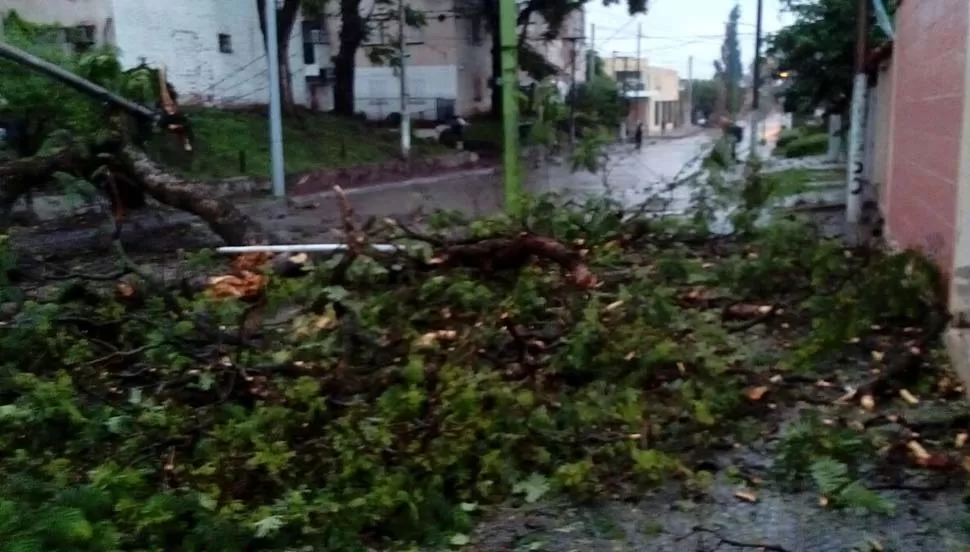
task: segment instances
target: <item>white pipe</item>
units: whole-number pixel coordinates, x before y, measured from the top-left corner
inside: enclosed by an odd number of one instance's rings
[[[849,147],[848,147],[846,213],[846,237],[854,243],[858,238],[858,226],[861,219],[862,203],[862,194],[864,186],[865,162],[863,132],[866,110],[867,74],[858,72],[855,76],[851,101]]]
[[[255,253],[267,252],[268,253],[292,253],[315,252],[331,253],[342,251],[346,251],[349,247],[345,244],[324,244],[271,245],[235,246],[227,246],[216,248],[217,253],[230,254]],[[405,249],[405,247],[393,244],[372,244],[365,247],[384,253],[394,253]]]

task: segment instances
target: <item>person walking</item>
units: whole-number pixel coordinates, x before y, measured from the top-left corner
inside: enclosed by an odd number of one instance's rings
[[[636,149],[640,150],[642,147],[644,135],[644,127],[642,122],[637,125],[635,132],[634,139]]]

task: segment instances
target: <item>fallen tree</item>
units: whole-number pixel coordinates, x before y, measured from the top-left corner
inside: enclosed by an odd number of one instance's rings
[[[0,46],[0,56],[61,83],[95,100],[107,102],[108,108],[92,111],[100,115],[98,128],[87,127],[79,134],[67,129],[50,130],[37,153],[0,165],[0,230],[9,226],[11,212],[16,202],[33,188],[46,185],[59,173],[87,181],[99,187],[111,204],[115,217],[122,218],[129,210],[145,206],[145,193],[162,203],[201,217],[216,234],[229,244],[239,245],[263,242],[266,238],[258,224],[236,208],[232,202],[212,196],[201,183],[186,181],[165,171],[161,166],[151,160],[141,148],[154,127],[177,136],[187,150],[192,150],[190,122],[179,112],[173,87],[166,81],[164,69],[156,70],[144,66],[125,72],[110,54],[100,52],[80,61],[78,67],[85,68],[107,66],[111,70],[98,76],[120,88],[143,91],[154,89],[155,110],[145,107],[48,61],[32,55],[6,42]]]
[[[203,275],[166,283],[119,251],[123,270],[103,275],[57,272],[58,292],[27,296],[1,332],[0,469],[36,487],[29,496],[13,483],[0,487],[0,500],[13,501],[24,534],[0,533],[9,543],[38,535],[45,551],[75,538],[76,525],[51,526],[51,518],[89,524],[100,549],[141,548],[172,541],[193,549],[281,549],[387,538],[408,540],[429,537],[427,530],[467,531],[469,510],[520,496],[532,501],[554,491],[588,498],[674,478],[692,481],[731,438],[734,424],[755,424],[772,437],[775,416],[802,401],[831,405],[842,393],[839,383],[864,380],[871,351],[854,352],[853,336],[874,344],[890,337],[872,328],[905,324],[914,340],[937,329],[924,317],[933,304],[918,270],[879,251],[866,256],[814,236],[809,227],[787,221],[733,238],[704,243],[689,222],[642,220],[632,238],[629,223],[607,203],[566,210],[544,201],[528,207],[529,229],[502,217],[436,233],[402,224],[362,225],[338,190],[346,249],[335,255],[247,255],[201,268]],[[834,441],[813,435],[787,446],[801,476],[830,452],[806,452],[805,447]],[[381,253],[369,245],[401,242],[401,252]],[[889,365],[896,350],[886,346],[878,362]],[[832,503],[854,504],[850,496],[833,495]],[[74,474],[49,484],[51,472]]]

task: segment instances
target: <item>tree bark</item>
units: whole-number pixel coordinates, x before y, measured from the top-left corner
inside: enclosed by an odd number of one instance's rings
[[[300,12],[301,0],[285,0],[282,7],[277,11],[277,37],[278,57],[280,76],[281,100],[287,112],[291,113],[295,111],[295,99],[293,94],[289,55],[290,50],[291,36],[296,19]],[[266,0],[256,0],[260,27],[263,38],[264,51],[267,47],[266,40],[266,21],[265,16]]]
[[[146,153],[133,146],[127,145],[114,147],[115,159],[108,165],[124,177],[115,182],[119,198],[108,192],[113,203],[132,195],[124,190],[130,187],[137,191],[143,191],[162,203],[193,214],[203,219],[214,232],[230,245],[242,245],[264,243],[270,238],[257,223],[236,208],[231,201],[211,196],[203,183],[187,182],[167,172],[147,157]],[[82,176],[90,181],[97,180],[93,173],[105,162],[95,156],[99,153],[108,153],[102,148],[96,148],[92,154],[85,154],[74,148],[66,148],[50,154],[19,159],[0,166],[0,229],[9,223],[9,215],[15,202],[33,187],[41,185],[50,180],[55,172],[66,172]]]
[[[483,6],[485,14],[485,18],[492,36],[492,46],[491,51],[492,73],[490,81],[491,91],[491,105],[490,116],[494,119],[501,119],[502,113],[502,90],[497,81],[501,76],[501,45],[500,30],[499,7],[497,0],[484,0]]]
[[[213,232],[223,239],[229,245],[253,245],[267,242],[269,237],[257,222],[251,219],[226,199],[213,196],[205,190],[206,183],[185,181],[167,172],[139,149],[126,144],[118,157],[122,169],[133,177],[134,182],[152,197],[159,202],[195,215],[204,220]]]
[[[337,54],[333,57],[334,67],[334,112],[339,115],[351,117],[355,114],[355,79],[356,55],[365,37],[365,22],[360,13],[360,0],[340,0],[341,29],[339,35],[339,48]]]

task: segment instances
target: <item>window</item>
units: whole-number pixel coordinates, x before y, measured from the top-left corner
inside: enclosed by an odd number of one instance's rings
[[[231,39],[231,35],[222,33],[221,32],[218,36],[219,52],[225,54],[230,54],[233,52],[232,48]]]
[[[68,27],[64,29],[64,38],[72,46],[74,53],[79,54],[87,52],[94,46],[96,29],[95,25],[79,25],[72,27]]]

